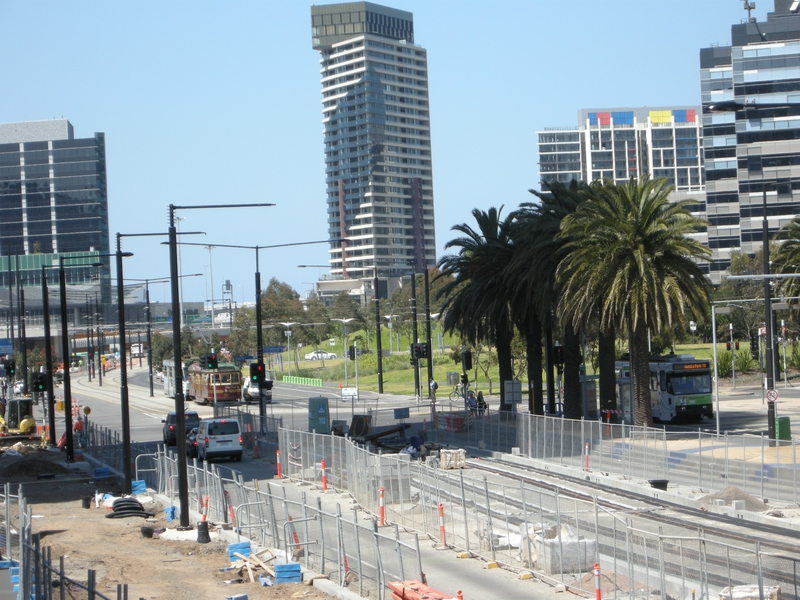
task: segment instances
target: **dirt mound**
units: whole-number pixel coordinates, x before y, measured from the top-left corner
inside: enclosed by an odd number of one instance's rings
[[[6,451],[0,459],[0,478],[6,481],[11,478],[37,477],[40,475],[49,473],[60,474],[67,473],[68,469],[61,463],[62,457],[57,454],[45,452],[30,452],[23,454],[13,453]]]
[[[732,501],[737,500],[745,501],[745,509],[754,512],[762,512],[767,510],[767,506],[760,500],[748,494],[735,486],[729,486],[724,489],[716,493],[705,496],[698,501],[705,505],[711,505],[713,500],[720,499],[724,500],[727,506],[730,506]]]

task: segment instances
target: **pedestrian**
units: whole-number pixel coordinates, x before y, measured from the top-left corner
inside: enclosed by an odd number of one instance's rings
[[[432,378],[431,377],[429,383],[430,394],[430,398],[434,403],[436,400],[436,392],[438,389],[438,383]]]
[[[467,402],[471,417],[476,417],[477,413],[477,401],[473,392],[469,392]]]
[[[487,405],[484,399],[482,391],[478,391],[477,398],[477,409],[479,417],[483,417],[487,409]]]

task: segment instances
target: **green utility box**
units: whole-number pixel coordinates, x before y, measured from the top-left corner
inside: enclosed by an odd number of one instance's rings
[[[309,400],[309,432],[324,434],[331,434],[331,424],[329,410],[328,397],[311,397]]]
[[[775,420],[775,438],[778,440],[791,440],[792,438],[791,432],[790,417],[786,416],[778,416]]]

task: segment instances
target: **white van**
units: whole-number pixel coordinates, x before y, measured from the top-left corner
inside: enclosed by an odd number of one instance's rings
[[[243,439],[238,420],[234,419],[203,419],[198,426],[196,437],[198,457],[202,460],[224,457],[229,457],[236,461],[241,461],[243,450]]]

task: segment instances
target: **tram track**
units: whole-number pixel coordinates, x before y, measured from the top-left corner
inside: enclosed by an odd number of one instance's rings
[[[648,519],[666,525],[674,526],[678,520],[689,526],[700,528],[706,533],[748,544],[758,541],[763,545],[786,553],[787,546],[800,557],[800,531],[774,525],[742,520],[730,516],[683,505],[664,498],[654,498],[649,495],[628,490],[612,488],[602,484],[563,474],[556,474],[551,471],[530,466],[521,467],[517,464],[495,459],[469,460],[470,467],[483,471],[505,476],[528,485],[535,485],[553,491],[558,490],[560,495],[593,503],[595,496],[599,505],[612,510],[627,511],[640,516],[646,513]],[[614,499],[608,499],[609,495],[640,503],[641,507],[633,507]],[[527,475],[518,471],[533,472],[538,476]],[[489,461],[503,466],[489,466]],[[579,488],[588,488],[593,492],[583,491]]]

